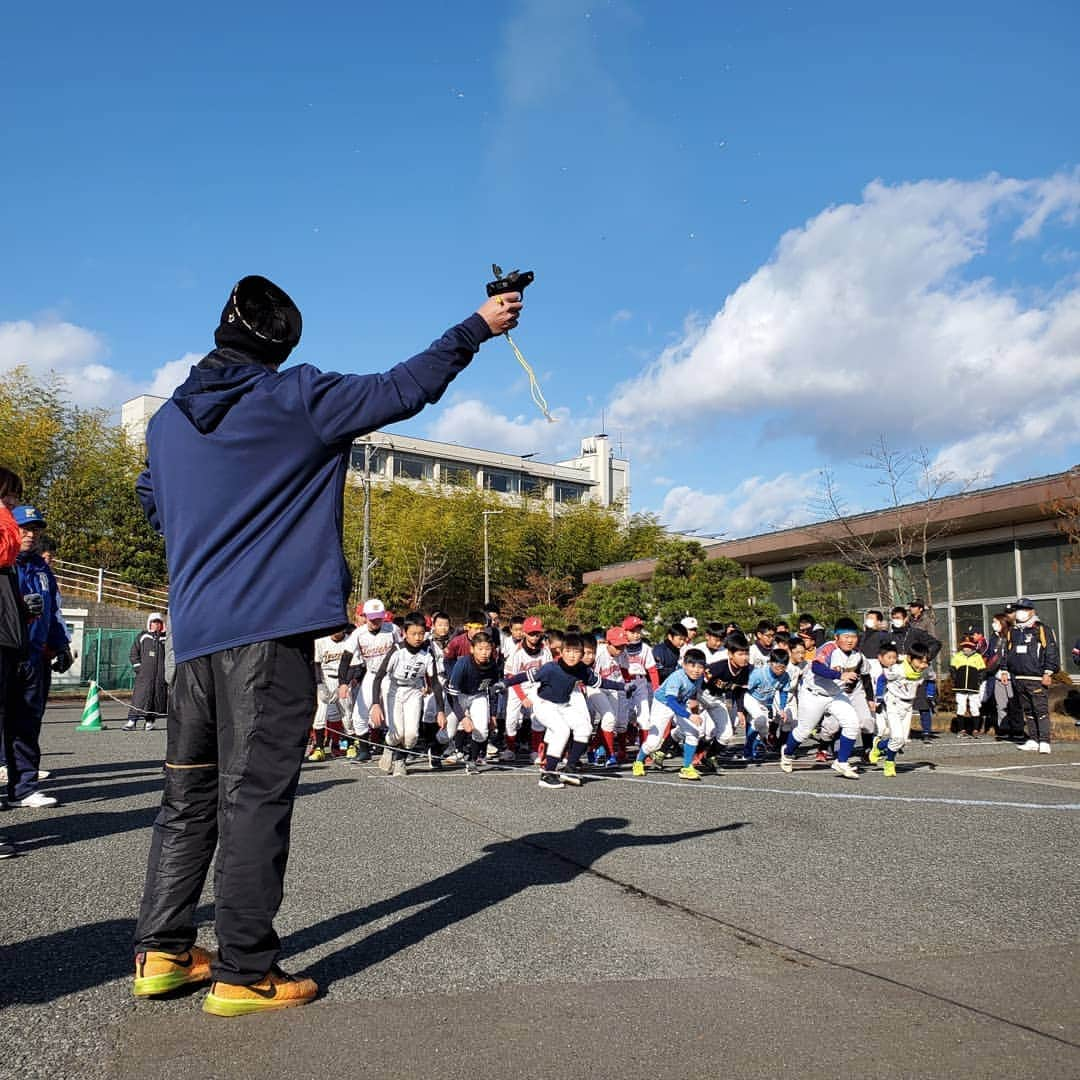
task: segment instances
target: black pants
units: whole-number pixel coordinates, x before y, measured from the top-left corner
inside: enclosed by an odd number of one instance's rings
[[[16,692],[13,706],[5,721],[5,730],[7,746],[6,759],[9,775],[9,787],[12,799],[20,802],[38,790],[37,776],[41,759],[40,738],[43,719],[46,706],[51,668],[40,653],[30,659],[20,662],[15,671]]]
[[[178,664],[171,698],[165,784],[161,808],[155,821],[144,894],[135,935],[136,951],[184,952],[195,942],[194,914],[215,849],[215,923],[220,953],[212,966],[214,979],[243,986],[260,980],[276,961],[281,946],[272,921],[281,903],[294,797],[315,704],[312,641],[308,636],[258,642]]]
[[[1041,680],[1014,677],[1013,685],[1027,728],[1027,736],[1034,741],[1049,743],[1051,736],[1048,703],[1048,689],[1042,685]]]

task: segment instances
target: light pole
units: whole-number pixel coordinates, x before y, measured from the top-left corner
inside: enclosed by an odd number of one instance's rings
[[[486,510],[482,511],[483,523],[483,551],[484,573],[484,604],[488,605],[490,598],[489,561],[488,526],[488,517],[501,514],[505,511],[499,510]]]
[[[369,441],[364,448],[364,467],[363,486],[364,494],[362,548],[361,565],[361,603],[365,603],[369,596],[369,588],[370,580],[369,576],[370,566],[371,486],[370,471],[371,445]]]

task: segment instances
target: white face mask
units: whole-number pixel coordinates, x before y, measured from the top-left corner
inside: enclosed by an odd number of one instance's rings
[[[896,629],[902,628],[904,625],[904,620],[902,619],[895,618],[891,620],[891,626]]]
[[[1032,610],[1017,610],[1015,613],[1015,618],[1017,623],[1024,624],[1030,621],[1033,615]]]
[[[864,627],[871,630],[877,628],[877,622],[876,618],[869,617],[864,620]]]
[[[994,622],[992,625],[992,629],[995,634],[1000,634],[1002,630],[1001,624],[998,622]]]

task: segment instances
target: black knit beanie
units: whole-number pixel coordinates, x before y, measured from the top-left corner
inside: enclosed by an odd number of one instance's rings
[[[237,283],[223,309],[220,324],[214,334],[217,347],[231,348],[246,354],[259,363],[276,365],[284,362],[301,338],[302,321],[300,312],[288,294],[266,278],[259,276],[246,276]]]

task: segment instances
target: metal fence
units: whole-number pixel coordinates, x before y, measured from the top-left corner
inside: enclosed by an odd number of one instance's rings
[[[86,628],[83,632],[83,647],[81,681],[87,683],[92,680],[105,690],[132,690],[135,674],[130,661],[130,650],[142,631],[135,629]]]
[[[79,596],[91,598],[99,602],[116,603],[150,609],[166,610],[168,606],[167,591],[163,588],[155,590],[142,590],[126,582],[117,574],[99,567],[90,567],[60,559],[54,561],[53,568],[62,594],[66,596]]]

